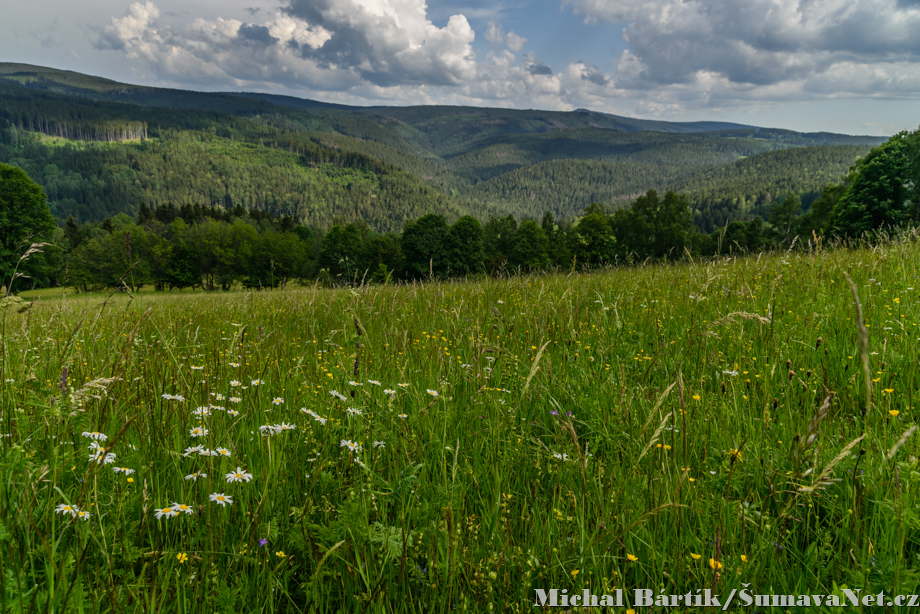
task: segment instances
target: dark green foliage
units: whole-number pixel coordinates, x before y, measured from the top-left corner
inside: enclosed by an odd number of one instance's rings
[[[511,256],[509,264],[513,267],[519,267],[525,271],[545,269],[549,263],[548,250],[548,239],[542,227],[533,220],[524,220],[518,227],[513,239]]]
[[[403,231],[401,241],[401,247],[405,257],[405,268],[407,277],[415,279],[426,278],[433,276],[440,277],[446,276],[448,272],[448,265],[446,245],[446,240],[449,230],[446,220],[443,216],[435,214],[429,214],[413,222],[409,222]]]
[[[577,263],[583,266],[596,266],[615,263],[617,256],[617,243],[613,228],[609,219],[604,214],[595,212],[582,217],[575,226],[572,236],[572,251]]]
[[[482,271],[483,262],[485,258],[485,237],[483,228],[478,220],[470,216],[463,216],[450,227],[447,238],[446,252],[448,267],[451,276],[463,276],[473,273],[478,273]]]
[[[793,228],[802,206],[801,200],[797,194],[793,193],[788,195],[780,201],[774,203],[771,207],[770,222],[777,234],[780,241],[787,245],[791,242]]]
[[[907,201],[911,194],[911,162],[909,155],[908,133],[903,132],[894,136],[881,146],[872,150],[856,167],[848,181],[849,185],[830,215],[827,226],[829,232],[850,237],[856,237],[886,226],[898,226],[910,221],[913,212]]]
[[[344,227],[337,225],[332,227],[324,237],[323,244],[319,259],[319,266],[327,271],[332,277],[342,281],[350,281],[355,274],[362,266],[362,237],[358,226],[354,224],[349,224]]]
[[[484,246],[486,259],[485,266],[488,273],[493,273],[503,268],[508,262],[513,251],[513,242],[517,227],[517,220],[512,215],[490,218],[484,227]]]
[[[33,181],[29,177],[22,169],[0,163],[0,283],[12,291],[13,273],[27,275],[30,270],[29,260],[20,260],[25,254],[31,244],[50,240],[56,225],[46,202],[46,197],[41,187]],[[36,258],[32,265],[39,260]]]
[[[636,259],[678,257],[692,244],[691,234],[695,233],[687,197],[669,190],[661,200],[655,190],[651,190],[639,197],[630,209],[620,209],[614,213],[611,220],[615,233],[619,253],[624,257],[631,257]]]

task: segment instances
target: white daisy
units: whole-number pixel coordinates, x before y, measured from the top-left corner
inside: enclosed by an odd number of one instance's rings
[[[75,517],[80,510],[75,506],[68,505],[64,504],[60,504],[55,508],[55,512],[58,513],[68,515]]]
[[[351,452],[357,452],[361,450],[361,445],[350,440],[344,440],[344,439],[340,441],[340,447],[344,447],[348,448]]]
[[[82,437],[88,438],[94,440],[101,441],[105,441],[109,438],[106,434],[98,432],[81,432]]]
[[[179,512],[172,507],[166,507],[164,508],[157,509],[155,515],[156,519],[159,519],[163,517],[169,518],[172,517],[177,516]]]
[[[363,413],[362,411],[356,408],[350,408],[350,407],[345,410],[350,414],[353,415],[362,415]]]
[[[226,474],[226,478],[227,482],[249,482],[253,478],[252,474],[247,472],[238,466],[235,472],[231,472]]]
[[[132,469],[123,467],[113,467],[113,471],[116,473],[122,473],[126,475],[130,475],[136,472],[134,471],[136,470]]]
[[[211,501],[216,503],[221,506],[232,505],[233,503],[232,498],[222,493],[212,493],[209,497]]]
[[[200,472],[196,472],[185,476],[184,479],[187,480],[197,481],[197,479],[202,478],[206,478],[207,474]]]
[[[284,399],[280,397],[277,397],[273,399],[272,404],[278,406],[276,405],[280,405],[284,403]]]
[[[208,429],[201,427],[196,427],[191,429],[190,430],[190,436],[194,438],[201,437],[208,435],[209,431]]]
[[[436,390],[428,389],[425,391],[430,395],[436,398],[440,395],[438,393]]]
[[[194,510],[187,505],[178,503],[173,501],[172,507],[175,511],[184,513],[189,514],[194,514]]]

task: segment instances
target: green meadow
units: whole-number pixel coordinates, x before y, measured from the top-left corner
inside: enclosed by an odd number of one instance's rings
[[[258,292],[44,296],[3,303],[0,392],[0,612],[534,612],[534,589],[605,592],[646,588],[680,594],[707,588],[724,595],[747,584],[756,593],[839,594],[843,588],[911,594],[920,583],[920,472],[915,424],[920,386],[920,243],[911,234],[878,246],[825,248],[573,274],[335,289],[314,287]]]

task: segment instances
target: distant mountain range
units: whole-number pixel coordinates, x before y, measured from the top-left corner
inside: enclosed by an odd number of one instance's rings
[[[883,138],[825,133],[804,133],[721,122],[670,122],[635,119],[581,109],[571,112],[445,106],[361,107],[332,104],[279,95],[254,93],[210,93],[130,85],[83,74],[24,64],[0,63],[0,161],[20,165],[45,188],[55,215],[92,221],[122,213],[134,214],[141,202],[256,207],[298,216],[310,225],[329,226],[335,221],[363,221],[379,231],[399,230],[406,220],[434,211],[453,218],[467,213],[482,218],[497,215],[540,218],[546,210],[561,218],[571,218],[593,202],[618,207],[649,189],[685,191],[692,197],[697,224],[706,229],[762,211],[775,199],[795,190],[807,204],[825,183],[839,181],[856,159]]]

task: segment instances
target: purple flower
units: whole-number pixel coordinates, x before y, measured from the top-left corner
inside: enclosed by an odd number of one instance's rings
[[[259,541],[259,547],[263,547],[268,543],[266,539],[262,538],[260,538]]]
[[[551,416],[552,415],[558,416],[559,415],[557,411],[556,410],[552,410],[551,412]]]

